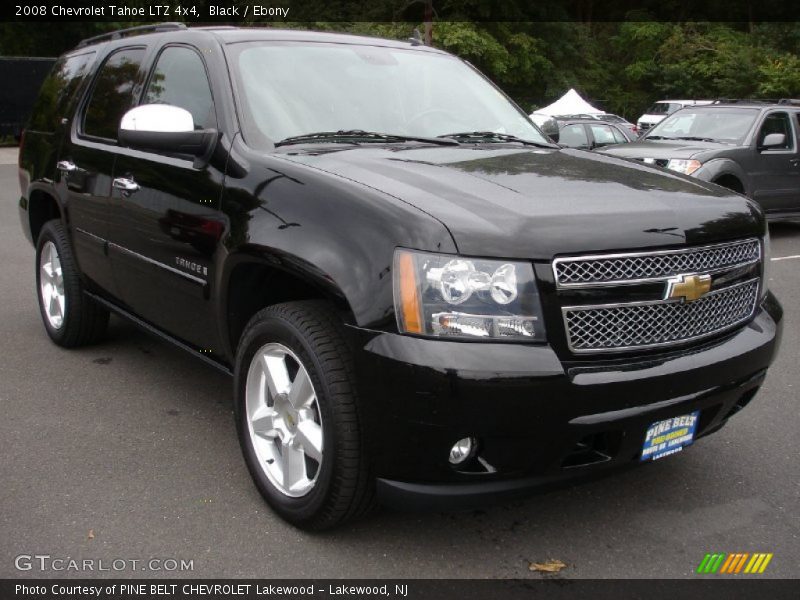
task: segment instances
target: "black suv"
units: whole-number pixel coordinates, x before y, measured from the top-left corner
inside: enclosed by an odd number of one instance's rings
[[[691,106],[678,111],[663,120],[637,142],[628,145],[606,148],[602,151],[611,155],[635,159],[718,184],[748,196],[760,204],[770,219],[800,219],[800,100],[785,100],[778,103],[743,101]]]
[[[378,499],[397,506],[464,506],[519,493],[530,488],[668,456],[721,427],[754,397],[778,348],[782,310],[767,288],[768,234],[763,213],[753,202],[728,190],[640,164],[551,144],[516,105],[467,63],[423,44],[325,33],[161,25],[88,40],[61,58],[43,88],[20,153],[21,225],[36,248],[37,292],[45,329],[54,342],[67,348],[100,340],[112,311],[234,376],[234,411],[243,454],[257,487],[272,507],[290,522],[306,528],[329,527],[362,513]]]

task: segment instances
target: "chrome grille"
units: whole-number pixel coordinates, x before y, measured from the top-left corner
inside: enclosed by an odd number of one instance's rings
[[[569,346],[573,352],[620,351],[653,347],[699,339],[728,329],[749,319],[756,307],[759,288],[759,279],[754,279],[714,291],[692,303],[653,301],[623,304],[568,307],[562,308]]]
[[[648,281],[656,281],[666,279],[679,274],[694,273],[711,273],[759,262],[761,254],[760,242],[755,238],[735,242],[687,249],[580,257],[558,258],[553,262],[553,270],[558,287],[587,287],[601,285],[626,284]]]

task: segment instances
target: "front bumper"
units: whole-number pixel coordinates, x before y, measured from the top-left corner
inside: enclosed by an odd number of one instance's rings
[[[700,410],[696,438],[718,430],[754,397],[780,344],[782,308],[770,294],[753,320],[741,328],[720,338],[663,353],[648,353],[630,359],[596,355],[593,359],[561,360],[549,346],[455,342],[416,338],[353,328],[366,439],[378,482],[379,498],[388,505],[448,508],[476,505],[574,479],[589,478],[611,469],[638,464],[646,429],[652,422]],[[457,469],[448,463],[449,450],[456,440],[470,436],[480,440],[477,457]]]

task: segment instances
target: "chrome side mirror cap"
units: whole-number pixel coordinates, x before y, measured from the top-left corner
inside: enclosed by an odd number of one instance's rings
[[[785,144],[786,138],[785,134],[781,133],[772,133],[767,135],[766,135],[764,139],[761,144],[761,149],[766,149],[773,148],[778,146],[782,146]]]
[[[146,151],[191,157],[195,159],[195,166],[198,168],[210,158],[219,135],[216,129],[195,129],[193,118],[190,112],[180,107],[163,104],[149,104],[135,107],[125,113],[121,120],[118,132],[118,142],[123,146]]]
[[[148,104],[135,107],[124,114],[120,124],[120,130],[129,131],[139,131],[167,133],[189,132],[195,130],[193,118],[189,111],[180,107],[164,104]]]

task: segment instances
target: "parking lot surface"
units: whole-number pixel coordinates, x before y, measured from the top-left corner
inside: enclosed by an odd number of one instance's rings
[[[155,576],[299,578],[318,577],[422,578],[435,577],[543,577],[528,565],[556,558],[568,565],[556,577],[698,577],[694,571],[707,552],[769,552],[775,555],[762,577],[798,577],[800,560],[800,367],[800,224],[774,225],[771,285],[786,310],[783,348],[758,397],[722,430],[674,457],[590,483],[537,495],[526,500],[470,512],[413,514],[381,510],[360,521],[326,534],[306,534],[285,524],[262,502],[241,459],[232,418],[230,380],[191,357],[113,317],[108,340],[94,347],[68,351],[51,344],[40,321],[34,286],[34,251],[21,234],[17,211],[19,193],[15,165],[0,165],[0,522],[0,577]],[[163,558],[193,560],[192,572],[125,570],[121,572],[18,571],[15,557],[35,554],[106,561]],[[0,162],[15,163],[13,151],[2,150]]]

